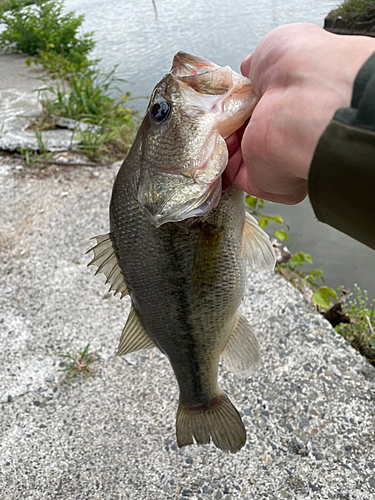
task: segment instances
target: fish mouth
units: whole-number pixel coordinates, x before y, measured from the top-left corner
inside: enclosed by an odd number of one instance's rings
[[[171,70],[155,88],[148,109],[149,113],[159,101],[165,103],[168,115],[174,117],[177,126],[186,127],[188,140],[181,134],[167,134],[168,130],[175,130],[168,125],[167,117],[158,130],[154,120],[149,119],[150,147],[144,149],[141,166],[137,180],[136,197],[141,207],[156,227],[169,223],[180,222],[188,218],[205,217],[219,204],[222,192],[222,176],[228,161],[228,152],[225,139],[242,125],[250,116],[258,99],[252,88],[250,80],[232,71],[230,67],[222,67],[203,58],[180,52],[174,57]],[[161,162],[163,148],[156,159],[147,151],[155,151],[155,137],[158,132],[165,133],[173,142],[177,136],[183,154],[181,164],[174,154],[172,163]],[[206,118],[201,120],[201,125],[194,128],[201,116]],[[175,111],[170,107],[176,103]],[[192,136],[198,130],[198,135]]]
[[[200,57],[196,56],[180,51],[174,57],[170,73],[176,78],[194,75],[198,74],[199,70],[204,69],[211,71],[221,67],[212,62]]]

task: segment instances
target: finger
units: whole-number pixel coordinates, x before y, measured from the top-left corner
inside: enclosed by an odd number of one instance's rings
[[[271,193],[255,188],[249,183],[249,188],[246,192],[251,195],[260,198],[264,199],[271,202],[283,204],[288,205],[295,205],[301,202],[305,199],[307,195],[307,191],[305,189],[301,189],[291,194],[277,194]]]
[[[300,203],[307,195],[307,183],[294,190],[292,193],[284,194],[274,193],[268,192],[258,188],[254,182],[252,182],[251,175],[249,175],[249,171],[245,165],[243,160],[241,151],[239,148],[228,161],[228,165],[225,171],[225,175],[234,186],[243,191],[253,196],[273,202],[289,205],[294,205]]]
[[[242,62],[241,65],[241,73],[245,76],[249,77],[250,73],[251,62],[253,54],[249,54],[251,55],[246,56]]]
[[[245,169],[246,172],[246,168],[243,161],[241,149],[237,149],[237,151],[229,158],[228,163],[228,164],[225,171],[227,176],[232,183],[235,184],[236,179],[240,170],[241,169]],[[240,189],[244,189],[242,186]]]
[[[228,150],[229,158],[238,150],[240,146],[240,141],[236,131],[232,134],[226,138],[226,142]]]
[[[244,123],[236,132],[240,145],[241,144],[242,138],[245,131],[249,123],[250,119],[247,119]]]
[[[244,132],[249,122],[249,119],[245,121],[245,122],[238,130],[229,136],[225,139],[227,144],[228,152],[230,158],[240,147],[240,146]]]

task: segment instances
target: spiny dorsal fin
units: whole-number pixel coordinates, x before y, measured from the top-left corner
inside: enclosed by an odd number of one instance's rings
[[[243,255],[250,267],[256,269],[263,269],[274,270],[276,259],[274,250],[270,241],[269,237],[265,231],[259,226],[257,221],[246,211],[244,221],[242,239],[242,247]]]
[[[126,283],[125,278],[119,265],[114,251],[111,237],[111,233],[98,236],[90,239],[96,239],[97,243],[94,247],[87,251],[86,254],[93,250],[94,257],[88,265],[88,266],[92,265],[99,266],[95,274],[102,273],[107,277],[106,283],[111,283],[110,291],[115,290],[115,295],[121,292],[121,299],[126,295],[130,294],[130,290]]]
[[[248,377],[256,371],[260,362],[260,351],[258,342],[247,320],[237,311],[231,334],[225,347],[222,352],[224,362],[228,369],[238,377],[242,379]]]
[[[136,310],[132,304],[130,313],[125,326],[122,333],[118,349],[117,354],[121,356],[141,349],[156,347],[154,343],[149,337],[141,324]]]

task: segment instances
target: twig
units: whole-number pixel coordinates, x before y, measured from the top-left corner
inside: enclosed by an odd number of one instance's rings
[[[367,316],[369,315],[365,315],[365,317],[369,325],[370,331],[372,336],[373,334],[374,336],[374,332],[372,324],[369,317]]]
[[[112,165],[110,164],[91,162],[68,162],[48,161],[44,160],[40,159],[42,160],[37,160],[36,163],[42,163],[46,165],[68,166],[91,166],[106,167]]]

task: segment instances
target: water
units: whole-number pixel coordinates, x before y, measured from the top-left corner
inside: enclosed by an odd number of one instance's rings
[[[217,0],[213,2],[202,0],[144,0],[65,0],[66,8],[85,15],[84,30],[94,32],[94,37],[97,42],[93,57],[102,59],[101,65],[106,72],[118,65],[117,75],[127,80],[124,91],[129,90],[133,96],[148,96],[155,85],[170,68],[174,54],[180,50],[203,56],[221,65],[229,65],[237,71],[243,58],[254,50],[261,38],[276,26],[292,22],[309,22],[322,26],[326,14],[337,5],[337,1],[321,0],[283,0]],[[370,296],[375,298],[375,252],[332,228],[316,221],[308,200],[294,207],[272,204],[267,207],[267,212],[276,215],[282,215],[291,228],[291,240],[303,234],[290,248],[294,252],[301,250],[312,254],[315,268],[323,266],[326,283],[335,288],[341,285],[352,288],[355,282],[368,291]],[[147,102],[145,98],[132,101],[133,106],[143,111]]]

